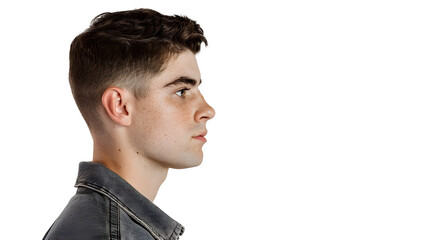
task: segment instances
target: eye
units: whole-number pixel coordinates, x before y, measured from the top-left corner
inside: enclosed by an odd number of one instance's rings
[[[176,92],[175,94],[181,97],[184,97],[185,93],[190,89],[187,88],[183,88],[185,89],[182,89]]]

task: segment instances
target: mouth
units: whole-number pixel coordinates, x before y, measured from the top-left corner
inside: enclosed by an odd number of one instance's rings
[[[203,142],[204,143],[208,142],[207,141],[207,138],[206,140],[205,136],[207,133],[207,131],[205,131],[200,134],[196,136],[192,137],[192,138]]]

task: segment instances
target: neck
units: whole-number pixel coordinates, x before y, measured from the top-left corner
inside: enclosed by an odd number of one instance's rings
[[[93,162],[101,163],[121,177],[148,199],[153,202],[161,185],[165,181],[168,172],[168,168],[157,162],[147,158],[143,154],[123,148],[117,147],[117,144],[112,144],[109,146],[104,146],[94,141],[94,145]]]

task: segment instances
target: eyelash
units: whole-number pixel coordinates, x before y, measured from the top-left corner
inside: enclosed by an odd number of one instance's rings
[[[175,92],[177,96],[178,95],[180,97],[184,97],[185,93],[189,90],[191,90],[189,88],[186,88],[182,89],[178,91]],[[177,94],[180,93],[181,93],[181,95]]]

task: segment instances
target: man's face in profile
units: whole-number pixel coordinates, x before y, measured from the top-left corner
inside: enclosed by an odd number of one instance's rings
[[[132,138],[136,152],[167,167],[176,168],[185,168],[197,166],[201,164],[203,156],[202,147],[206,141],[205,136],[207,132],[206,123],[209,119],[213,118],[215,113],[213,108],[206,103],[198,88],[201,81],[201,77],[195,56],[191,51],[185,51],[172,58],[169,62],[164,71],[149,80],[145,96],[139,99],[135,99],[133,119],[132,120],[133,124],[129,129],[129,134]]]

